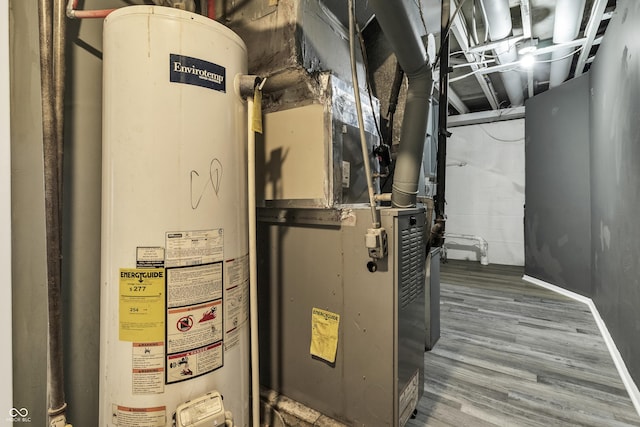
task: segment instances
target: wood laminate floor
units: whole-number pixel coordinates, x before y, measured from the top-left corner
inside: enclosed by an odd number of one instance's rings
[[[451,261],[441,265],[441,337],[433,350],[425,354],[425,383],[424,394],[418,405],[418,417],[409,421],[408,426],[571,426],[640,426],[640,419],[631,402],[588,307],[581,303],[523,281],[523,268],[507,266],[481,266],[478,262]]]

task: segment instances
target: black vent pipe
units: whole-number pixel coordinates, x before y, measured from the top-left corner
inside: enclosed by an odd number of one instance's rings
[[[435,211],[435,223],[432,229],[431,242],[432,246],[436,247],[440,246],[444,243],[445,223],[445,201],[446,159],[447,139],[449,135],[447,128],[448,106],[449,53],[450,47],[449,32],[450,0],[443,0],[442,6],[441,23],[440,71],[439,87],[440,97],[439,103],[437,159],[436,195],[434,199]]]

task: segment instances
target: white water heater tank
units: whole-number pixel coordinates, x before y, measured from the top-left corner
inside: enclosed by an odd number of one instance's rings
[[[197,400],[208,393],[219,392],[224,400],[224,409],[232,413],[236,427],[249,424],[249,395],[248,250],[246,156],[246,108],[233,81],[247,70],[246,46],[230,29],[206,17],[175,9],[156,6],[130,6],[111,13],[104,22],[103,149],[101,307],[100,425],[126,427],[171,427],[175,409],[187,401],[221,402],[214,399]],[[218,408],[195,408],[180,425],[199,422],[197,413],[216,412]]]

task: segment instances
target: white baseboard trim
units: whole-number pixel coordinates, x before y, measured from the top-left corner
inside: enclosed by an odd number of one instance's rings
[[[589,307],[616,367],[631,400],[638,414],[640,415],[640,391],[631,376],[608,330],[595,305],[591,299],[560,287],[548,283],[539,279],[524,275],[523,280],[535,285],[545,288],[585,304]]]

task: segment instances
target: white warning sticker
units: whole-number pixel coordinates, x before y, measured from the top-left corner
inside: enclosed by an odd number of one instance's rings
[[[152,342],[148,343],[133,343],[132,349],[132,395],[158,394],[164,392],[164,378],[165,374],[164,369],[165,356],[164,349],[164,342]]]
[[[167,353],[175,353],[201,347],[219,341],[223,340],[223,324],[222,301],[218,300],[198,305],[168,310],[167,323]]]
[[[186,380],[205,374],[223,366],[223,346],[221,342],[186,352],[178,353],[167,356],[167,377],[166,382],[169,384]]]
[[[136,247],[136,268],[164,268],[164,247]]]
[[[113,404],[112,407],[112,421],[114,425],[125,427],[164,427],[166,424],[166,407],[164,406],[143,408],[136,408]]]
[[[167,308],[179,307],[189,305],[197,304],[206,301],[222,298],[223,278],[223,268],[221,262],[208,264],[176,268],[171,268],[166,270],[167,282]]]
[[[215,229],[211,230],[166,232],[165,267],[196,265],[223,261],[223,229]]]
[[[248,319],[249,287],[249,277],[248,254],[237,259],[233,259],[225,261],[225,279],[224,309],[225,317],[225,349],[227,350],[239,344],[239,338],[238,334],[241,327],[245,324]]]

